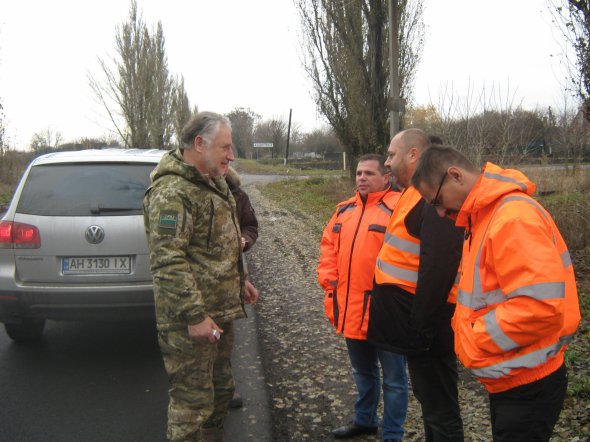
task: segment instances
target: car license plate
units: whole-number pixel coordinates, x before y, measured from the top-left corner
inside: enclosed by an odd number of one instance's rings
[[[64,257],[62,260],[62,271],[64,275],[79,274],[129,274],[131,271],[130,266],[131,260],[129,256],[104,257]]]

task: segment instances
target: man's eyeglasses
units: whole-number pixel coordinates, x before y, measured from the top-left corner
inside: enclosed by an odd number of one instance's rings
[[[438,201],[441,189],[445,181],[448,174],[448,173],[449,172],[445,171],[440,182],[439,186],[434,198],[431,200],[430,204],[435,207],[440,206],[442,202]]]

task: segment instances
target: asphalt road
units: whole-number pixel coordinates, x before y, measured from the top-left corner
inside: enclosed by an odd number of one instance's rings
[[[165,441],[167,381],[158,347],[153,323],[70,323],[48,322],[43,343],[33,346],[15,345],[1,329],[0,338],[0,441]]]
[[[104,323],[69,323],[48,321],[42,343],[34,346],[16,345],[0,327],[0,442],[67,442],[72,441],[99,442],[161,442],[165,441],[168,382],[159,350],[154,322]],[[267,393],[258,348],[254,312],[248,306],[249,318],[236,321],[236,343],[232,365],[238,389],[244,398],[244,408],[232,410],[226,421],[226,441],[271,441]]]

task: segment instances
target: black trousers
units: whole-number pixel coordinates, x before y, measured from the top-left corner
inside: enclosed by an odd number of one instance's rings
[[[464,438],[462,421],[459,404],[457,383],[458,379],[457,362],[453,346],[453,333],[449,323],[448,327],[443,327],[433,340],[431,348],[428,352],[413,356],[407,356],[407,363],[414,395],[421,404],[425,436],[425,442],[462,442]]]
[[[540,380],[499,393],[489,394],[493,438],[494,442],[539,441],[549,441],[563,405],[567,388],[567,370],[564,363],[559,369]]]

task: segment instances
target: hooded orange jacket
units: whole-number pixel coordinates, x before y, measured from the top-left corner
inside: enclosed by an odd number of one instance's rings
[[[324,304],[326,315],[338,333],[342,333],[345,338],[366,340],[370,295],[373,285],[375,261],[383,242],[387,224],[399,197],[400,193],[389,188],[383,191],[368,194],[364,204],[358,192],[356,196],[337,205],[337,209],[324,230],[321,242],[321,254],[317,270],[319,282],[325,292]]]
[[[463,365],[479,378],[490,393],[497,393],[544,378],[563,364],[563,354],[580,321],[580,314],[574,273],[568,250],[562,237],[549,213],[530,196],[535,190],[535,185],[521,172],[502,168],[487,162],[480,178],[467,197],[457,217],[456,225],[467,227],[464,246],[456,311],[453,320],[456,352]]]

